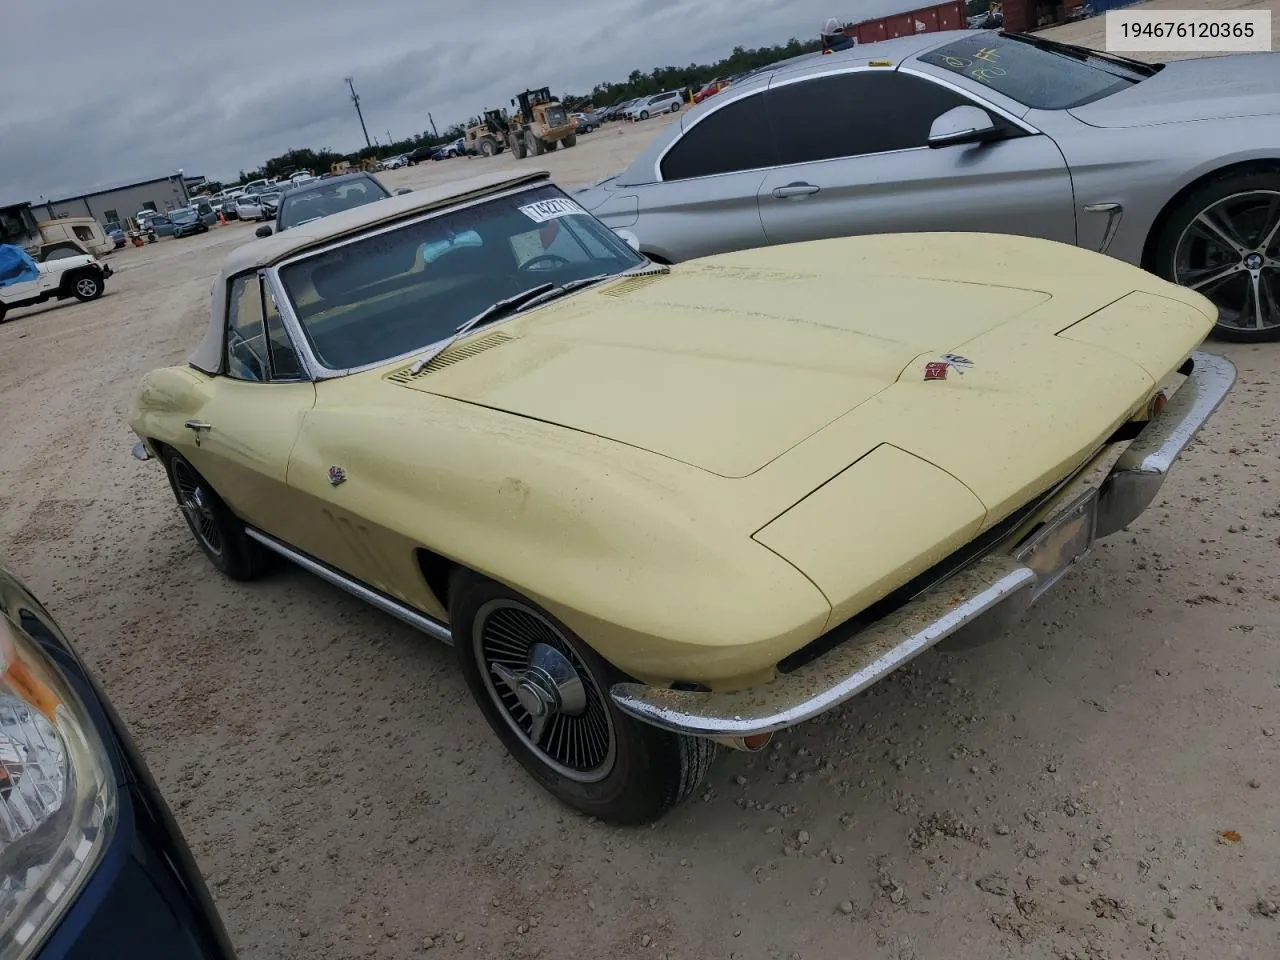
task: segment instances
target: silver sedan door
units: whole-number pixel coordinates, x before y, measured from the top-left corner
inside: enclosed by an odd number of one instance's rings
[[[1057,144],[992,104],[979,102],[950,85],[920,75],[887,68],[863,67],[772,85],[768,93],[768,110],[781,164],[760,185],[760,215],[768,241],[775,244],[860,234],[932,231],[971,231],[1029,235],[1075,244],[1076,227],[1071,177]],[[991,117],[1002,137],[993,141],[931,148],[927,145],[932,124],[940,115],[958,106],[979,106]]]
[[[656,161],[653,184],[616,188],[617,198],[607,205],[602,219],[611,227],[626,227],[637,233],[643,250],[673,262],[767,244],[756,199],[762,183],[776,158],[764,111],[764,89],[733,100],[727,98],[723,105],[692,120],[684,131]],[[638,197],[639,215],[626,216],[628,194]]]

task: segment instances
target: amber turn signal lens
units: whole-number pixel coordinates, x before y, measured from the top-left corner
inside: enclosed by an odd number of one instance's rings
[[[1148,418],[1153,419],[1161,413],[1167,402],[1168,398],[1164,390],[1157,392],[1150,402],[1148,408]]]
[[[748,736],[743,738],[743,743],[746,748],[751,751],[758,751],[768,744],[772,737],[772,733],[767,733]]]

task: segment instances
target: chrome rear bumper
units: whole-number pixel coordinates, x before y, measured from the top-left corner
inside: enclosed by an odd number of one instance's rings
[[[1101,480],[1084,474],[1058,491],[1038,515],[1044,519],[1028,537],[1021,528],[980,558],[924,590],[886,616],[855,633],[827,653],[765,685],[729,693],[678,690],[631,682],[614,684],[610,694],[620,709],[653,725],[691,735],[727,740],[768,733],[804,722],[849,699],[937,643],[962,631],[998,632],[1013,625],[1039,595],[1052,586],[1088,553],[1095,540],[1121,529],[1141,514],[1157,495],[1171,465],[1224,398],[1236,378],[1232,363],[1213,354],[1195,353],[1191,373],[1163,409],[1128,446]]]

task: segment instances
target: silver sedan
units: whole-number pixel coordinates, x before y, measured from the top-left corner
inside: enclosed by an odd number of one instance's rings
[[[858,234],[928,231],[994,232],[1035,236],[1100,250],[1203,292],[1220,307],[1219,335],[1245,341],[1280,340],[1280,54],[1243,54],[1151,64],[1034,37],[983,30],[918,35],[778,64],[688,111],[622,172],[575,194],[580,203],[656,260],[671,262],[744,248]]]

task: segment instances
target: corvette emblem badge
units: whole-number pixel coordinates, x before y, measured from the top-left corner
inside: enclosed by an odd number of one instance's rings
[[[332,465],[328,471],[328,479],[330,484],[335,487],[345,482],[346,478],[345,472],[340,466]]]
[[[945,362],[930,362],[925,364],[924,375],[924,381],[941,380],[945,380],[947,376],[947,371],[949,364]]]

